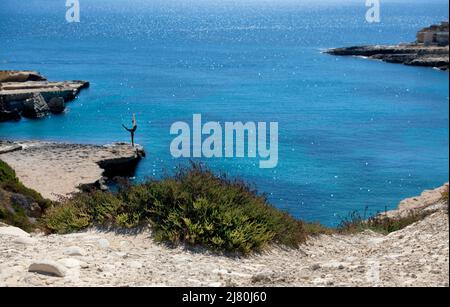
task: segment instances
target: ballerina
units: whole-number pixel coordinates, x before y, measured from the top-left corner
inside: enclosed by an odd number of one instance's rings
[[[128,128],[123,124],[122,123],[123,128],[129,132],[130,132],[131,136],[131,141],[133,148],[134,146],[134,136],[137,129],[137,126],[135,114],[133,114],[132,123],[132,128]]]

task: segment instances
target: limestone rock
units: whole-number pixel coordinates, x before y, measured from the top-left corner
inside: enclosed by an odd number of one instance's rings
[[[67,269],[62,265],[54,261],[48,260],[42,260],[34,262],[30,265],[30,266],[28,271],[46,275],[50,275],[58,277],[65,277]]]
[[[39,192],[42,196],[51,200],[58,200],[60,196],[69,197],[74,193],[79,192],[81,187],[94,184],[101,181],[103,177],[113,178],[125,174],[132,176],[141,158],[135,147],[128,144],[115,144],[107,146],[53,143],[47,142],[31,141],[6,143],[0,141],[0,159],[12,167],[20,181],[26,186]],[[9,151],[15,144],[19,145],[22,150]]]
[[[386,46],[382,46],[378,45],[374,46],[357,46],[342,48],[336,48],[327,50],[326,53],[339,56],[360,56],[392,63],[396,63],[415,66],[419,66],[434,67],[443,70],[449,70],[449,46],[428,46],[412,43],[413,44]]]

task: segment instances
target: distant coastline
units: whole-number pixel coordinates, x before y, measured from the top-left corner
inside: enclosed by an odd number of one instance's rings
[[[433,25],[418,32],[416,42],[407,44],[391,45],[357,46],[329,49],[324,52],[330,54],[340,56],[355,56],[384,61],[390,63],[396,63],[413,66],[431,67],[445,71],[449,71],[449,27],[448,22],[443,22],[439,25]]]

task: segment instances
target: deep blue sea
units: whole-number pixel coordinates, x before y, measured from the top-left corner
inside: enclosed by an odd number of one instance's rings
[[[417,29],[448,19],[448,0],[400,1],[381,1],[381,23],[370,24],[365,21],[365,0],[343,1],[195,1],[81,0],[81,23],[67,23],[65,19],[65,0],[0,0],[0,69],[36,69],[52,80],[82,79],[91,81],[91,87],[70,104],[65,114],[41,120],[0,124],[0,138],[52,140],[100,144],[128,140],[128,135],[121,127],[122,123],[129,125],[132,114],[137,113],[138,125],[137,142],[145,146],[148,155],[138,168],[136,180],[163,176],[188,160],[173,159],[168,148],[173,137],[168,132],[174,121],[192,121],[192,113],[202,113],[204,121],[279,121],[279,163],[276,169],[259,169],[256,159],[200,159],[215,171],[245,179],[262,193],[266,193],[272,203],[299,218],[334,225],[353,210],[363,211],[366,205],[372,213],[395,207],[401,199],[441,185],[449,179],[449,73],[426,68],[409,67],[356,58],[333,57],[319,52],[324,48],[366,44],[385,44],[414,41]]]

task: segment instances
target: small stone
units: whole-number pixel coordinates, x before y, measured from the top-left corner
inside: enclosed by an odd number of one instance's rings
[[[80,247],[74,246],[70,246],[72,247],[69,247],[64,250],[64,254],[70,256],[81,256],[85,255],[84,249],[83,251]]]
[[[259,273],[255,275],[251,278],[252,283],[257,283],[270,282],[271,280],[271,275],[268,273]]]
[[[212,287],[217,287],[215,288],[219,287],[222,287],[222,283],[220,282],[215,282],[211,283],[207,286]]]
[[[431,270],[430,273],[433,274],[437,275],[441,273],[437,270]]]
[[[29,267],[28,271],[46,275],[49,275],[59,277],[64,277],[66,274],[66,268],[62,265],[54,261],[46,260],[40,260],[42,261],[37,261],[31,264]]]
[[[316,271],[320,269],[322,267],[318,264],[315,264],[310,267],[310,268],[312,271]]]
[[[110,244],[108,240],[106,239],[99,239],[97,242],[100,247],[104,249],[105,249],[109,248]]]

